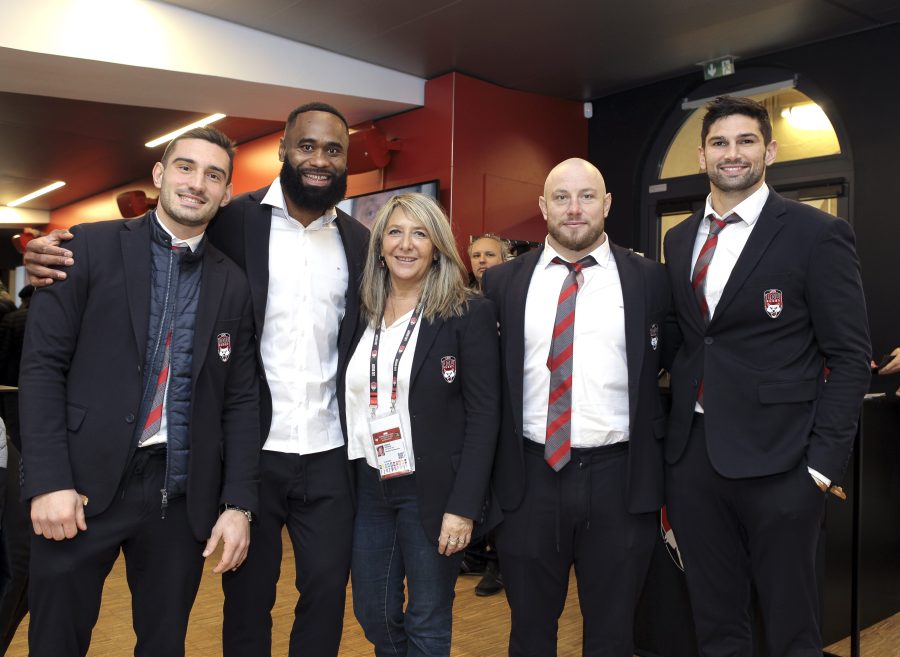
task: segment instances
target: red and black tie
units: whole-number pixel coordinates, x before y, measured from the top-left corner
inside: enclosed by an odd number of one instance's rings
[[[582,269],[597,264],[593,256],[587,256],[575,263],[568,262],[557,256],[553,258],[552,263],[565,265],[569,270],[560,292],[555,322],[547,364],[550,371],[550,387],[544,457],[547,462],[555,471],[559,471],[569,462],[571,455],[571,417],[574,328],[576,300],[579,287],[583,281]]]
[[[710,313],[706,295],[706,281],[708,270],[716,248],[719,234],[727,225],[739,222],[742,218],[735,213],[731,213],[726,219],[720,219],[711,214],[707,216],[710,224],[709,234],[701,249],[694,267],[691,282],[692,287],[704,321],[708,325],[710,321]],[[701,379],[698,391],[698,401],[702,407],[703,391],[703,383]]]

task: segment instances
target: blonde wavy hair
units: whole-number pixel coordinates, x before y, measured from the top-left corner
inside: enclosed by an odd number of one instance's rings
[[[360,295],[364,315],[371,326],[375,326],[381,321],[391,289],[390,271],[381,262],[381,256],[385,226],[394,211],[400,209],[411,219],[421,224],[432,241],[437,258],[428,270],[420,292],[420,302],[423,306],[422,314],[428,321],[439,315],[443,319],[461,315],[471,294],[465,285],[466,270],[457,250],[448,218],[437,202],[430,197],[419,193],[408,193],[392,196],[378,212],[373,223],[368,251],[363,272]]]

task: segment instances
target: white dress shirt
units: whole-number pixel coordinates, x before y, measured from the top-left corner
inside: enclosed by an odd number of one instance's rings
[[[166,382],[166,387],[164,393],[163,405],[160,423],[160,427],[156,434],[150,437],[140,444],[141,448],[155,445],[167,443],[167,395],[169,382],[171,379],[171,369]],[[188,247],[192,253],[197,249],[204,236],[204,233],[186,239],[182,239],[175,236],[162,221],[158,220],[154,212],[153,219],[170,237],[172,246],[183,246]]]
[[[348,365],[346,378],[345,404],[347,419],[348,441],[348,455],[351,460],[364,457],[371,467],[378,469],[375,448],[368,422],[371,416],[369,392],[370,380],[370,358],[374,335],[374,329],[368,325]],[[377,365],[378,401],[376,417],[383,417],[391,413],[391,394],[394,360],[413,311],[411,310],[388,327],[382,322]],[[398,386],[395,410],[400,420],[400,425],[411,467],[415,467],[409,411],[409,390],[412,365],[420,326],[424,320],[420,319],[413,330],[398,367]]]
[[[722,295],[724,288],[741,253],[744,248],[769,196],[769,187],[764,184],[725,215],[719,215],[711,206],[711,194],[707,197],[704,216],[700,223],[695,241],[691,264],[691,278],[693,274],[693,269],[701,249],[707,238],[710,227],[709,214],[719,219],[725,219],[735,212],[742,220],[727,226],[719,233],[716,249],[707,271],[705,295],[711,318]],[[831,480],[814,469],[808,468],[813,478],[829,486]],[[704,413],[703,408],[698,401],[695,405],[695,412]]]
[[[583,269],[583,283],[578,290],[574,328],[571,441],[572,447],[594,447],[625,441],[629,436],[628,368],[626,354],[623,295],[615,260],[611,253],[608,238],[590,254],[599,264]],[[550,372],[547,362],[560,291],[569,270],[565,266],[551,262],[558,254],[547,241],[543,252],[532,276],[526,300],[524,341],[525,345],[523,393],[523,432],[525,437],[540,444],[545,444],[550,384]]]
[[[306,227],[288,215],[280,182],[276,178],[261,203],[272,207],[269,243],[269,274],[265,321],[260,344],[260,352],[272,400],[272,421],[263,450],[299,454],[317,453],[338,447],[343,444],[336,393],[338,332],[345,312],[349,276],[346,256],[336,221],[336,211],[332,208]]]

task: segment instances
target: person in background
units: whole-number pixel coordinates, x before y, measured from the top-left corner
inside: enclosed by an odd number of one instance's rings
[[[351,573],[354,611],[377,656],[438,657],[450,655],[454,587],[465,548],[499,520],[497,508],[487,505],[490,474],[497,437],[500,401],[498,340],[494,304],[465,288],[465,270],[456,248],[448,219],[434,200],[422,194],[401,194],[390,199],[376,215],[361,286],[362,315],[344,380],[348,452],[357,474],[357,498]],[[404,610],[404,577],[409,597]]]
[[[497,554],[491,533],[473,541],[466,551],[460,570],[461,575],[482,577],[474,589],[476,595],[482,597],[494,595],[503,590],[503,581]],[[471,239],[468,250],[474,289],[481,291],[484,272],[491,267],[501,264],[510,258],[508,242],[497,236],[489,233]]]
[[[751,655],[754,647],[750,619],[751,586],[755,586],[762,611],[767,653],[773,657],[821,657],[822,649],[816,558],[828,491],[844,496],[838,486],[850,457],[862,401],[870,381],[870,345],[864,295],[852,229],[847,221],[782,197],[764,183],[766,170],[776,159],[777,146],[766,106],[751,99],[725,96],[710,102],[702,122],[698,158],[711,183],[704,209],[667,232],[663,249],[682,341],[671,366],[672,406],[665,438],[667,510],[684,566],[700,653],[704,657]]]
[[[510,657],[551,657],[557,654],[558,620],[563,610],[574,563],[583,622],[583,656],[588,657],[632,657],[634,612],[650,563],[663,496],[662,437],[665,419],[657,379],[665,343],[661,329],[670,308],[670,294],[663,266],[611,243],[604,229],[612,198],[598,169],[583,159],[568,159],[550,171],[538,203],[549,231],[543,246],[485,272],[484,295],[498,305],[503,373],[502,423],[492,483],[505,518],[495,533],[511,616]]]
[[[504,262],[510,258],[508,242],[490,233],[472,239],[468,249],[472,273],[475,280],[475,287],[480,291],[484,272],[490,268]]]
[[[103,583],[122,551],[130,586],[137,657],[183,655],[189,614],[199,586],[204,559],[223,546],[215,574],[239,569],[248,553],[251,517],[257,512],[259,423],[257,376],[249,286],[243,272],[207,241],[204,230],[216,211],[230,201],[234,144],[213,127],[191,129],[171,141],[151,172],[160,194],[158,208],[135,220],[89,223],[72,229],[71,250],[77,257],[66,279],[34,294],[23,349],[19,396],[22,440],[22,497],[31,501],[32,536],[28,596],[30,605],[29,648],[31,657],[85,657],[99,612]]]
[[[886,363],[880,367],[872,360],[871,367],[876,370],[879,375],[884,376],[900,373],[900,347],[896,347],[889,355],[885,357]],[[900,387],[898,387],[894,394],[898,397],[900,397]]]
[[[7,314],[0,321],[0,384],[12,386],[18,386],[19,367],[30,300],[35,288],[31,285],[24,285],[20,291],[21,307]]]

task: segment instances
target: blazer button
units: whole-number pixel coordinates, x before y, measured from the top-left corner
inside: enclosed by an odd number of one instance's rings
[[[708,336],[704,338],[704,343],[707,345],[711,345],[714,343],[714,339],[711,337]]]
[[[130,424],[135,422],[135,415],[132,413],[130,413],[126,415],[125,419],[126,423]]]

